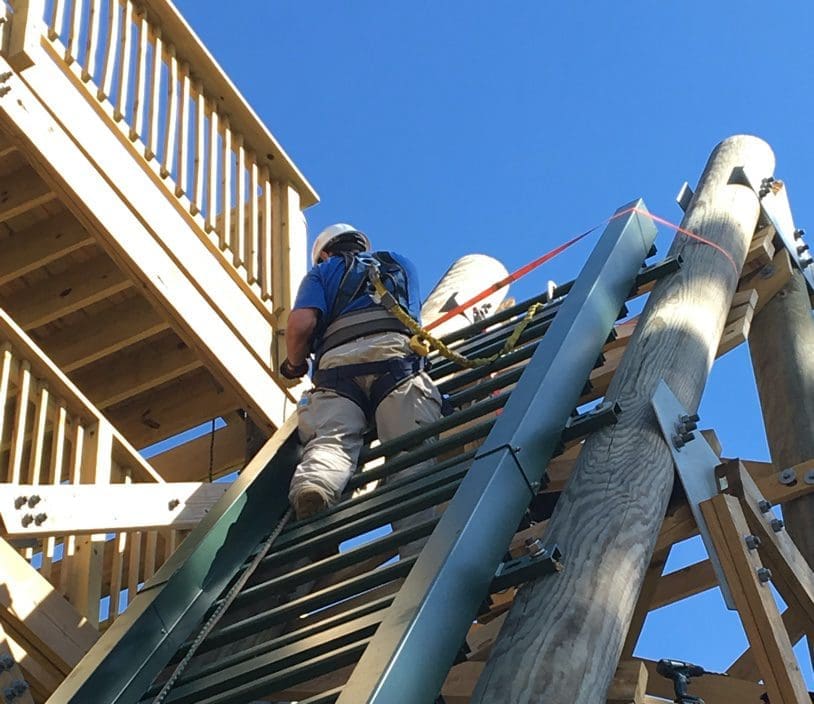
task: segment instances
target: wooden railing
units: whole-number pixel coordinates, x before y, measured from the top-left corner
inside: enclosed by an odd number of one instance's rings
[[[41,507],[35,489],[37,485],[146,482],[162,482],[161,478],[32,342],[4,311],[0,311],[0,483],[25,486],[15,501],[18,519],[24,526],[28,523],[44,524],[49,519]],[[157,531],[153,530],[94,535],[44,535],[18,546],[22,555],[95,625],[113,620],[138,589],[176,548],[179,541],[178,531]]]
[[[278,312],[289,307],[289,233],[300,230],[301,209],[316,202],[316,194],[175,9],[165,0],[10,0],[15,12],[12,22],[40,23],[41,43],[86,92],[86,97],[99,107],[136,156],[150,168],[161,188],[190,216],[190,220],[230,272],[265,309]],[[292,244],[304,248],[304,240]]]

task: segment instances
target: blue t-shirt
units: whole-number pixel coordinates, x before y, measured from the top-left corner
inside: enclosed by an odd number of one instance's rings
[[[340,256],[332,256],[326,261],[318,263],[306,275],[300,284],[293,308],[312,308],[318,310],[323,317],[331,313],[345,269],[344,259]],[[419,320],[420,310],[420,298],[417,273],[411,261],[404,257],[393,252],[388,253],[403,267],[407,275],[408,291],[408,311],[414,319]],[[376,305],[369,295],[363,294],[350,303],[342,310],[337,312],[336,316]],[[333,322],[329,320],[325,324]]]

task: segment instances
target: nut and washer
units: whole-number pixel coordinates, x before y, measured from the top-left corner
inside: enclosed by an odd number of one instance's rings
[[[766,513],[771,509],[772,505],[768,500],[763,499],[758,502],[758,507],[761,513]]]
[[[810,485],[814,485],[814,470],[810,470],[805,474],[804,481],[805,483]]]
[[[772,577],[772,574],[770,569],[763,567],[759,567],[756,572],[758,579],[760,583],[764,584],[770,581]]]
[[[781,471],[778,476],[778,480],[780,484],[787,485],[792,485],[796,483],[797,479],[796,471],[792,468],[788,468]]]
[[[754,535],[746,535],[745,538],[745,542],[749,550],[755,550],[760,547],[761,541],[759,537]]]
[[[26,496],[19,496],[15,498],[14,505],[15,509],[20,509],[26,504],[27,500],[28,500]]]
[[[783,530],[784,526],[784,521],[776,518],[771,521],[770,525],[774,532],[779,532]]]

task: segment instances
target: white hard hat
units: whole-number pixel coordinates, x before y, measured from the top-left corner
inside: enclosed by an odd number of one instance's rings
[[[317,264],[321,253],[332,240],[342,235],[355,234],[360,236],[364,244],[365,251],[370,250],[371,244],[366,235],[351,225],[346,223],[338,223],[329,226],[320,232],[315,241],[312,248],[311,259],[313,264]]]

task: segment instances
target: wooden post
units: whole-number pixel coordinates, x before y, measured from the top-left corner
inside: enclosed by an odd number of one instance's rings
[[[749,346],[772,460],[779,471],[814,458],[814,436],[811,432],[814,422],[814,322],[805,280],[800,272],[795,272],[788,283],[754,318],[749,339]],[[814,495],[808,495],[794,500],[782,506],[786,529],[809,564],[814,568]],[[809,638],[809,650],[814,663],[814,643]]]
[[[670,453],[649,402],[659,380],[663,378],[686,409],[696,410],[712,363],[759,214],[759,202],[751,189],[730,182],[734,167],[749,165],[756,173],[772,175],[774,159],[769,145],[752,136],[732,136],[717,146],[710,158],[681,226],[711,241],[727,253],[679,234],[669,254],[683,256],[683,268],[655,286],[605,398],[618,402],[623,409],[618,424],[600,430],[587,439],[572,476],[550,520],[545,542],[561,548],[565,569],[520,589],[472,700],[473,704],[556,702],[583,704],[603,702],[616,668],[665,513],[675,474]]]

